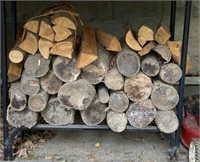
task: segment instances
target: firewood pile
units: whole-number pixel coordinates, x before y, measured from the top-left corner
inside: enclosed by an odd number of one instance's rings
[[[10,103],[7,112],[7,119],[10,124],[15,127],[19,127],[24,126],[30,128],[36,124],[40,115],[49,125],[65,125],[74,123],[75,113],[80,113],[81,118],[84,123],[89,126],[93,126],[99,124],[106,119],[108,125],[112,131],[119,132],[124,131],[128,123],[136,128],[141,128],[151,125],[157,125],[160,130],[165,133],[173,133],[178,127],[179,122],[173,110],[179,102],[179,96],[173,84],[178,82],[182,76],[182,72],[179,66],[180,64],[182,41],[170,41],[170,33],[167,26],[161,22],[155,32],[148,26],[142,25],[136,33],[132,29],[131,24],[127,23],[124,37],[119,40],[117,37],[98,28],[84,27],[75,8],[67,3],[61,3],[42,10],[34,17],[25,23],[23,31],[18,33],[16,43],[9,53],[10,62],[8,72],[8,77],[11,84],[9,90]],[[186,73],[189,71],[191,64],[188,56],[187,61]]]

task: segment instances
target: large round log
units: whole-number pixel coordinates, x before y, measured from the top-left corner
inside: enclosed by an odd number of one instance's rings
[[[158,111],[155,118],[155,122],[157,125],[160,131],[166,133],[172,133],[176,131],[178,127],[179,123],[178,119],[176,115],[173,111]]]
[[[23,93],[30,96],[31,95],[38,93],[40,89],[40,83],[38,78],[33,77],[26,73],[25,69],[22,74],[21,81],[21,89]]]
[[[112,111],[109,111],[107,114],[107,119],[106,117],[107,123],[108,125],[111,130],[115,132],[120,132],[124,131],[127,125],[127,121],[128,123],[125,113],[120,113]]]
[[[105,77],[104,82],[107,88],[113,90],[121,90],[123,88],[124,84],[124,76],[119,72],[117,68],[112,68],[114,69],[109,70]]]
[[[15,82],[17,83],[13,83],[10,88],[9,90],[10,106],[11,107],[16,111],[23,111],[21,110],[25,109],[27,101],[26,95],[23,93],[22,93],[21,89],[20,82]]]
[[[46,107],[48,101],[49,95],[43,90],[41,90],[38,94],[34,94],[29,97],[28,102],[28,108],[33,111],[35,112],[39,112],[43,111]]]
[[[145,127],[153,121],[156,115],[156,109],[154,105],[152,104],[151,100],[147,99],[147,100],[141,102],[131,103],[127,111],[126,110],[126,115],[129,122],[132,126],[137,128],[141,128]]]
[[[50,61],[51,60],[43,58],[41,54],[39,53],[38,53],[34,55],[29,55],[29,56],[25,62],[24,66],[26,73],[32,76],[33,77],[38,78],[43,76],[49,71],[49,67]]]
[[[8,123],[17,128],[20,128],[22,126],[28,127],[29,129],[34,126],[37,122],[38,114],[28,109],[27,107],[21,111],[15,111],[9,104],[7,111],[7,119]]]
[[[159,75],[162,80],[167,83],[173,83],[171,84],[178,82],[180,79],[182,75],[182,71],[178,65],[173,63],[168,63],[170,64],[166,64],[162,66],[161,67]]]
[[[97,88],[99,89],[97,89],[98,93],[99,99],[101,103],[108,103],[109,101],[109,93],[107,87],[103,84],[99,84]]]
[[[124,87],[124,91],[126,92],[128,97],[131,101],[140,102],[145,100],[148,99],[151,94],[153,85],[151,79],[147,76],[141,72],[136,75],[136,76],[128,78],[125,81]]]
[[[53,70],[50,70],[46,75],[40,78],[41,85],[42,89],[46,91],[49,94],[57,94],[59,90],[62,85],[62,81],[56,77],[54,73],[53,74]]]
[[[51,98],[48,102],[47,106],[41,113],[41,114],[45,121],[51,125],[60,125],[73,124],[74,122],[74,120],[75,110],[67,110],[69,109],[62,105],[61,105],[58,99],[59,98]]]
[[[117,92],[112,92],[109,99],[109,103],[108,105],[109,109],[110,109],[116,112],[123,112],[128,108],[129,104],[129,100],[127,96],[124,91],[115,91]]]
[[[76,68],[75,63],[76,65],[75,61],[76,62],[75,58],[71,59],[64,57],[59,56],[57,57],[56,58],[53,63],[53,69],[54,73],[61,81],[65,82],[69,82],[76,81],[81,72],[80,69]]]
[[[95,96],[96,92],[94,88],[88,81],[84,79],[80,79],[80,80],[69,83],[65,83],[64,86],[63,84],[59,90],[58,94],[58,98],[62,105],[63,104],[65,106],[70,108],[71,109],[73,108],[77,110],[83,110],[87,108],[93,100]]]
[[[89,106],[89,107],[84,110],[81,111],[80,114],[81,112],[81,117],[84,123],[87,125],[91,126],[100,124],[105,118],[106,116],[106,104],[101,103],[97,94],[95,98],[92,102]]]

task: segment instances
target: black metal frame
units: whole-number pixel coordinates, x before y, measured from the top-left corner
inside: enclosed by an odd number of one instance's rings
[[[8,132],[8,124],[6,118],[7,109],[8,103],[8,94],[7,65],[6,34],[5,36],[6,30],[6,21],[5,2],[1,0],[1,47],[2,69],[2,94],[3,100],[2,98],[3,105],[2,103],[3,109],[3,124],[4,146],[4,160],[13,160],[13,151],[12,146],[14,141],[14,137],[21,131],[28,130],[24,127],[18,128],[13,128],[10,134]],[[183,42],[182,51],[181,68],[183,72],[182,78],[179,83],[179,89],[178,91],[180,98],[177,108],[177,116],[179,120],[179,127],[175,134],[171,134],[170,139],[170,145],[171,149],[170,154],[171,159],[177,158],[179,153],[180,135],[182,119],[183,107],[184,86],[185,78],[185,69],[187,53],[188,41],[190,21],[191,5],[192,1],[185,1],[185,16],[184,21]],[[38,124],[31,129],[36,130],[47,130],[45,129],[52,130],[109,130],[108,125],[99,125],[91,127],[84,125],[75,125],[57,126],[53,126],[46,124]],[[170,22],[171,40],[174,40],[175,25],[176,15],[176,1],[171,1],[171,17]],[[16,1],[12,3],[12,18],[13,32],[12,30],[13,36],[13,42],[15,41],[16,29],[17,20],[16,17]],[[138,129],[131,126],[127,126],[126,130],[131,131],[135,131],[160,132],[156,126],[148,126],[144,128]]]

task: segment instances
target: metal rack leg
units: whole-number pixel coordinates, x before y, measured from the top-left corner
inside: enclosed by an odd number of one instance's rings
[[[171,1],[171,7],[170,22],[170,28],[171,36],[170,40],[174,40],[175,31],[175,27],[176,13],[176,1]]]
[[[16,4],[17,2],[16,1],[12,1],[11,4],[11,11],[12,17],[11,15],[12,19],[12,36],[13,46],[15,43],[17,29],[17,13]]]

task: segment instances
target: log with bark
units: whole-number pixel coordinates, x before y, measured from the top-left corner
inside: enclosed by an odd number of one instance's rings
[[[165,61],[165,63],[168,63],[171,59],[171,53],[167,45],[165,44],[163,45],[158,45],[152,50],[154,51],[162,57]]]
[[[169,39],[170,39],[171,35],[170,30],[169,32],[169,27],[165,24],[164,23],[160,23],[157,28],[157,30],[155,34],[155,41],[159,44],[166,44]]]
[[[109,101],[109,92],[107,87],[103,84],[99,84],[97,87],[98,89],[97,90],[100,102],[103,103],[108,103]]]
[[[8,72],[7,76],[8,74],[8,81],[11,82],[18,81],[16,80],[20,79],[22,72],[24,64],[24,61],[23,61],[19,63],[13,63],[11,62],[9,63]]]

